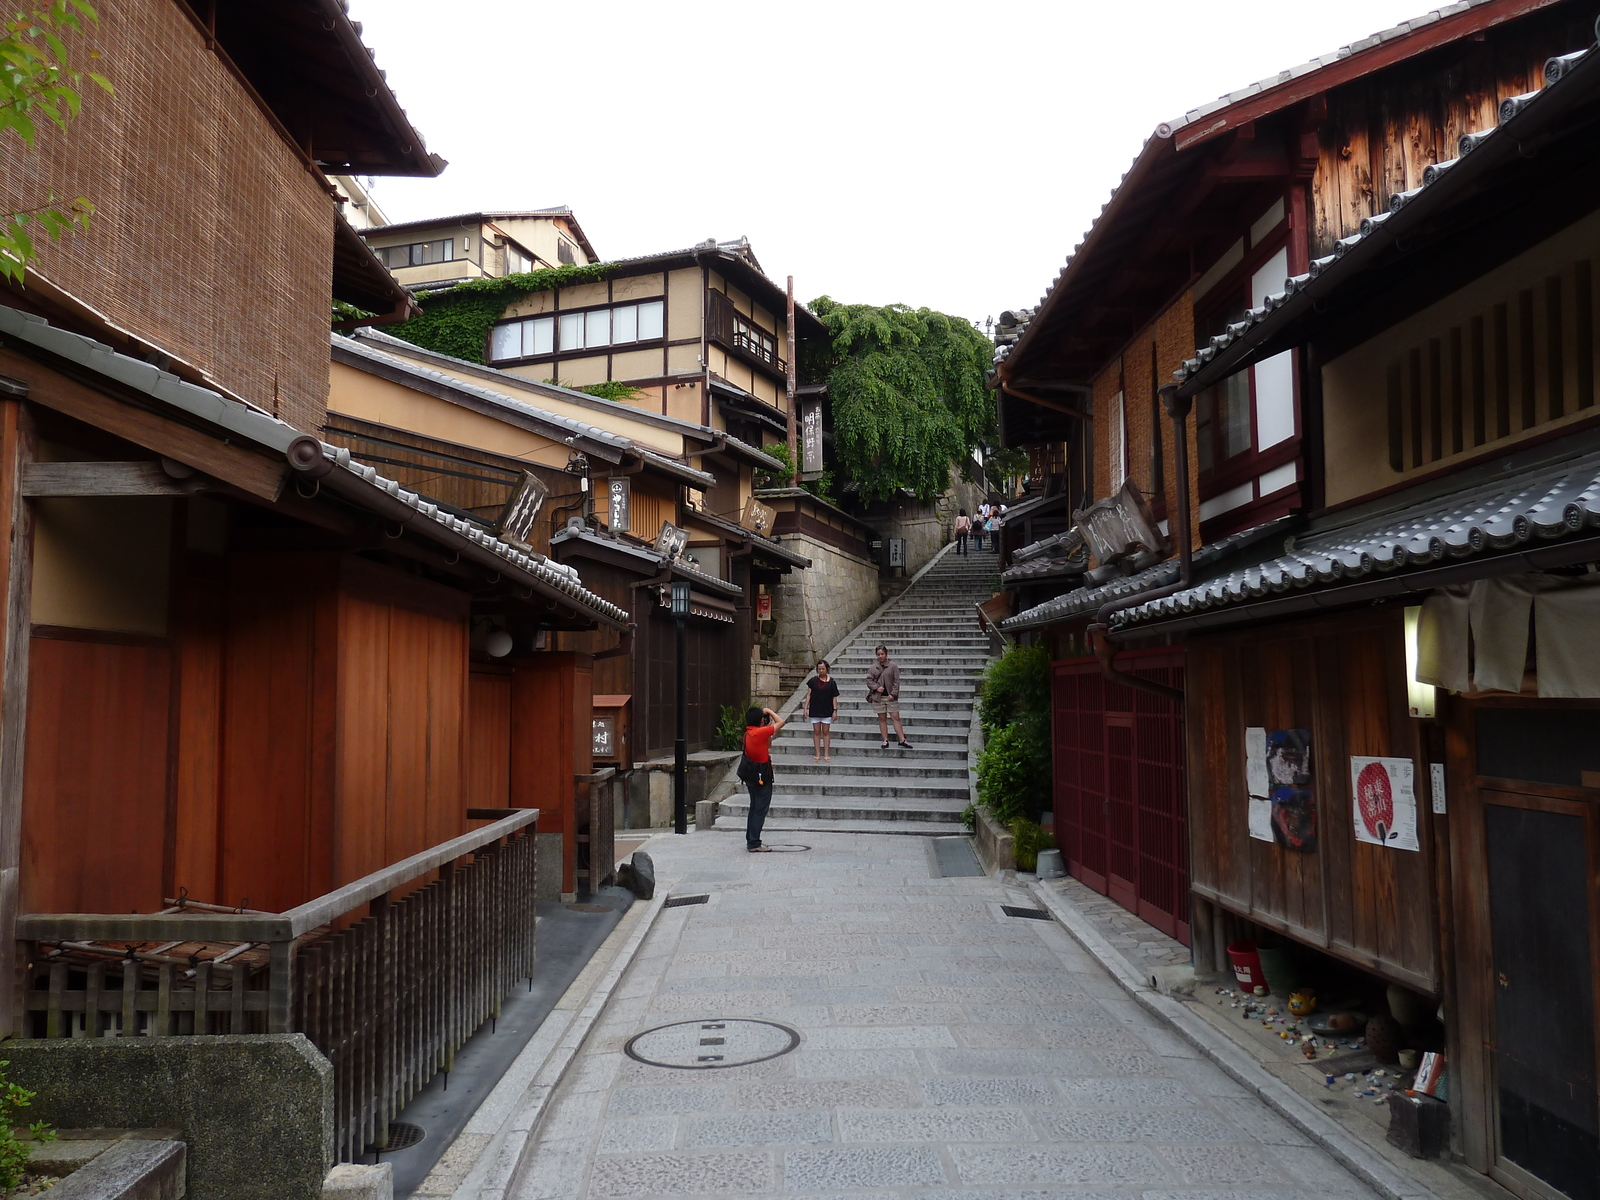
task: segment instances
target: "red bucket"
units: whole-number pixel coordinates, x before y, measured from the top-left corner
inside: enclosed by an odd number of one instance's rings
[[[1258,986],[1265,986],[1266,982],[1255,941],[1242,941],[1227,945],[1227,952],[1235,975],[1240,985],[1247,989],[1253,989]]]

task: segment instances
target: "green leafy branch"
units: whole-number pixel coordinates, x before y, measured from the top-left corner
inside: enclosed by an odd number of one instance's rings
[[[962,318],[905,306],[842,305],[825,296],[809,305],[830,332],[827,341],[808,345],[800,369],[809,382],[827,382],[832,409],[835,455],[865,502],[887,498],[904,489],[927,502],[947,488],[951,468],[992,437],[995,426],[994,400],[984,383],[994,353],[992,343]]]
[[[4,24],[4,36],[0,38],[0,134],[13,133],[27,150],[33,150],[41,121],[46,121],[63,130],[81,111],[81,89],[86,78],[110,95],[114,87],[102,74],[73,67],[65,38],[83,32],[85,24],[98,23],[97,13],[88,0],[52,0],[47,6],[21,11]],[[34,234],[41,230],[54,242],[68,231],[86,231],[95,206],[80,195],[62,203],[51,190],[40,204],[0,215],[0,277],[20,284],[36,251]],[[90,49],[89,58],[99,58],[98,52]]]
[[[602,279],[609,268],[606,264],[584,264],[541,269],[493,278],[473,279],[418,297],[422,312],[405,323],[385,327],[386,333],[433,351],[484,365],[488,340],[492,326],[504,316],[507,309],[530,294]]]

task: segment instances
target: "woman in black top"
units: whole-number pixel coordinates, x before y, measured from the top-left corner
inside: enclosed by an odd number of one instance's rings
[[[831,678],[830,664],[824,659],[817,663],[816,674],[807,681],[808,694],[806,711],[812,725],[814,744],[814,761],[831,762],[831,724],[837,713],[839,689],[836,681]]]

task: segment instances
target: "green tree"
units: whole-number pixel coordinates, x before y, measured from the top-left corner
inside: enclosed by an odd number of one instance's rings
[[[73,67],[66,38],[82,33],[85,23],[97,23],[97,12],[87,0],[53,0],[47,5],[17,12],[4,26],[4,36],[0,38],[0,133],[12,133],[28,151],[34,147],[40,122],[45,120],[64,130],[81,109],[81,85],[85,77],[110,94],[113,85],[101,75]],[[35,250],[33,232],[41,229],[54,241],[69,230],[86,230],[95,206],[83,195],[62,204],[51,190],[33,206],[0,215],[0,276],[20,284]],[[91,49],[87,56],[97,58],[99,54]]]
[[[970,457],[972,450],[993,436],[996,404],[984,381],[992,364],[993,344],[961,317],[904,306],[844,305],[824,295],[809,306],[829,330],[827,341],[808,346],[801,367],[808,381],[828,383],[837,461],[865,501],[887,498],[904,487],[926,502],[946,489],[950,468]]]

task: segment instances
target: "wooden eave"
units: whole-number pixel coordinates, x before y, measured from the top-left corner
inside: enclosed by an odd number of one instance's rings
[[[332,297],[388,320],[404,320],[421,311],[411,295],[382,264],[367,244],[341,214],[335,214]]]
[[[1118,296],[1109,285],[1145,256],[1138,251],[1150,232],[1166,223],[1165,237],[1200,227],[1202,207],[1186,206],[1179,187],[1210,169],[1207,191],[1229,190],[1237,200],[1239,187],[1262,184],[1290,131],[1281,127],[1289,110],[1339,86],[1565,0],[1490,0],[1366,48],[1273,87],[1266,87],[1173,129],[1164,124],[1148,139],[1111,198],[1042,301],[1034,317],[1005,360],[1002,370],[1010,376],[1087,382],[1105,361],[1195,278],[1193,263]],[[1254,168],[1240,166],[1218,142],[1230,133],[1237,140],[1248,134],[1258,145]],[[1174,220],[1174,206],[1190,219]],[[1278,165],[1293,171],[1293,161]]]
[[[176,0],[179,5],[283,129],[293,144],[322,170],[333,173],[435,177],[444,169],[445,160],[427,151],[420,133],[413,127],[340,0]]]

